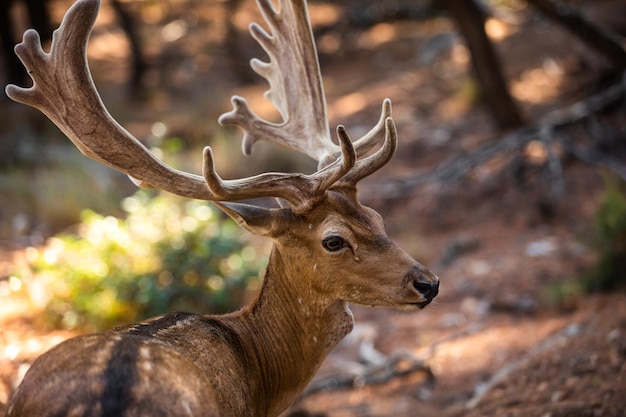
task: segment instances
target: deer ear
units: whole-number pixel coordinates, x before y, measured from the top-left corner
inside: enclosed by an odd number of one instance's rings
[[[212,202],[221,210],[230,217],[241,227],[253,234],[263,236],[272,236],[275,228],[276,210],[241,203],[223,202]]]

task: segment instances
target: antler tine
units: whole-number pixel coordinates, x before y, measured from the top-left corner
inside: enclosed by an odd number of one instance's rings
[[[384,122],[385,140],[383,145],[378,151],[366,158],[359,160],[348,174],[341,179],[341,182],[347,184],[354,186],[362,179],[370,175],[381,168],[386,165],[395,153],[398,145],[397,132],[395,125],[391,117],[387,117]]]
[[[227,201],[241,200],[264,197],[274,197],[281,198],[289,202],[296,213],[304,212],[317,203],[331,186],[346,176],[354,168],[356,161],[356,154],[346,130],[340,126],[337,130],[342,152],[341,157],[326,167],[310,175],[301,174],[271,173],[265,173],[249,178],[230,180],[223,180],[216,171],[211,147],[205,147],[204,152],[203,174],[206,182],[211,191],[217,196],[218,200]]]
[[[88,39],[100,6],[99,0],[78,0],[67,12],[59,28],[54,33],[50,53],[46,53],[42,50],[38,33],[29,29],[24,35],[23,42],[15,47],[15,51],[27,69],[34,83],[31,88],[22,88],[12,85],[6,86],[6,93],[11,99],[36,108],[45,114],[67,135],[83,154],[129,175],[138,183],[145,186],[154,186],[179,195],[209,200],[214,198],[202,177],[176,170],[164,164],[113,119],[104,106],[96,90],[87,65],[86,50]]]
[[[391,117],[392,113],[391,100],[387,98],[383,100],[382,106],[381,115],[377,123],[369,132],[359,139],[354,142],[354,146],[359,156],[360,156],[368,152],[378,141],[385,132],[386,120]]]
[[[310,25],[305,0],[279,0],[279,11],[275,9],[271,0],[257,0],[258,5],[270,29],[271,35],[254,22],[250,27],[250,33],[265,50],[270,59],[267,63],[254,58],[251,62],[253,70],[269,81],[270,88],[265,95],[271,101],[281,114],[283,121],[277,124],[259,118],[249,107],[245,99],[237,96],[232,98],[233,110],[221,116],[218,121],[224,125],[237,125],[244,130],[243,150],[244,154],[250,154],[253,146],[259,139],[271,142],[305,154],[318,161],[327,160],[329,155],[337,156],[341,150],[331,140],[326,111],[326,104],[312,31]]]

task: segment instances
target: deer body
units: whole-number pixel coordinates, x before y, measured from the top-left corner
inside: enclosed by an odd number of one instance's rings
[[[274,36],[253,25],[250,31],[268,52],[271,63],[252,62],[255,70],[268,79],[272,88],[268,94],[285,119],[282,125],[269,124],[255,116],[242,98],[233,98],[234,110],[220,117],[221,123],[238,125],[246,131],[244,150],[247,154],[256,140],[267,140],[305,153],[319,161],[318,171],[310,175],[271,173],[235,180],[222,180],[216,172],[210,147],[204,150],[203,177],[178,171],[165,165],[111,118],[100,100],[85,63],[85,46],[98,9],[98,0],[79,0],[68,12],[54,38],[50,54],[41,51],[36,32],[27,32],[16,50],[35,82],[29,90],[8,85],[6,92],[13,99],[41,109],[88,156],[116,168],[132,177],[136,182],[194,198],[209,199],[247,231],[273,239],[274,243],[261,290],[256,301],[235,313],[219,316],[173,313],[98,334],[82,336],[64,342],[35,361],[9,404],[8,417],[212,416],[229,417],[277,416],[287,407],[312,378],[327,354],[352,329],[353,319],[347,303],[415,310],[425,307],[438,293],[439,279],[388,239],[380,214],[358,202],[356,183],[388,162],[398,145],[389,102],[385,101],[380,121],[368,134],[353,143],[342,126],[337,129],[339,146],[329,138],[320,79],[315,77],[318,67],[304,0],[280,0],[280,12],[267,0],[257,0]],[[268,209],[237,201],[272,196],[281,200],[280,207]],[[368,157],[362,157],[383,136],[383,147]],[[275,65],[293,72],[283,76]],[[302,91],[294,80],[306,81]]]
[[[329,347],[299,349],[303,346],[310,346],[312,341],[303,344],[292,334],[283,334],[287,328],[258,330],[256,317],[247,311],[237,316],[209,317],[184,313],[173,313],[144,322],[103,333],[74,338],[52,350],[38,360],[33,369],[40,370],[27,378],[15,397],[8,415],[41,416],[78,415],[95,416],[276,416],[289,405],[314,374]],[[59,387],[46,383],[50,378],[50,370],[63,386],[64,397],[58,397]],[[325,333],[319,335],[319,343],[327,342]],[[19,396],[24,389],[30,395]]]
[[[272,251],[263,286],[256,301],[238,312],[221,316],[203,316],[184,313],[173,313],[99,334],[83,336],[68,341],[47,353],[35,363],[15,396],[8,415],[41,416],[71,415],[84,404],[90,404],[94,411],[89,416],[135,415],[268,416],[276,416],[287,407],[312,378],[328,352],[352,330],[353,318],[345,302],[373,298],[383,290],[398,301],[378,300],[379,305],[412,308],[423,298],[415,288],[415,282],[433,280],[433,276],[382,235],[382,222],[374,211],[363,208],[357,211],[343,196],[331,194],[337,207],[330,207],[331,200],[304,216],[281,222],[290,232],[281,234]],[[361,241],[358,248],[344,248],[327,263],[315,250],[324,251],[323,245],[311,245],[329,231],[333,233],[350,233],[352,242]],[[398,262],[392,265],[373,262],[372,252],[381,253]],[[46,384],[51,374],[63,384],[64,397],[58,397],[59,386]],[[369,243],[357,235],[366,233],[377,237]],[[320,281],[312,271],[316,269],[327,275]],[[355,219],[341,212],[355,212]],[[370,274],[378,279],[368,285]],[[342,214],[341,223],[333,217]],[[168,398],[168,404],[158,398]],[[342,295],[337,287],[345,288]]]

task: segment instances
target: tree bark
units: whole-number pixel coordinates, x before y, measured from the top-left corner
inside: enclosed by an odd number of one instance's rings
[[[465,39],[471,54],[473,70],[480,87],[485,102],[499,127],[503,129],[513,129],[523,125],[524,121],[518,108],[510,94],[493,46],[484,29],[485,17],[479,6],[472,0],[443,0],[447,10],[454,20]]]
[[[130,12],[128,12],[119,0],[112,0],[111,5],[119,20],[120,26],[126,35],[130,44],[131,54],[131,66],[132,70],[131,77],[131,90],[133,95],[138,95],[142,90],[144,74],[149,67],[144,56],[139,34],[136,29],[136,23],[135,19]]]

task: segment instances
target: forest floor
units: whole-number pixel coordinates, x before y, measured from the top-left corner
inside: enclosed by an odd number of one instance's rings
[[[475,102],[475,87],[470,78],[468,54],[447,18],[435,17],[418,22],[381,23],[356,34],[325,32],[318,40],[332,126],[344,122],[354,135],[378,119],[379,103],[391,96],[401,144],[393,163],[363,185],[363,197],[386,218],[389,235],[441,278],[440,294],[432,305],[416,313],[353,306],[356,328],[326,360],[313,384],[339,384],[351,375],[359,375],[348,385],[306,393],[284,415],[341,417],[408,416],[455,416],[620,417],[626,415],[626,300],[623,292],[601,294],[576,291],[581,275],[598,257],[593,245],[594,217],[606,184],[601,170],[567,156],[561,159],[564,192],[555,197],[545,171],[546,157],[536,142],[516,154],[500,155],[452,183],[427,183],[391,199],[387,191],[392,182],[431,170],[450,156],[465,155],[504,136]],[[514,96],[528,120],[532,121],[600,91],[606,69],[599,58],[565,33],[526,8],[488,23]],[[151,43],[146,48],[165,61],[167,74],[151,74],[161,90],[147,98],[145,109],[133,103],[112,105],[139,138],[162,119],[173,134],[187,138],[210,137],[216,128],[197,127],[207,119],[229,109],[225,90],[235,90],[259,105],[264,85],[237,86],[227,59],[210,60],[202,54],[192,55],[173,41],[157,53]],[[24,301],[10,296],[8,271],[25,256],[22,244],[4,244],[0,256],[0,322],[0,415],[29,364],[48,348],[75,334],[71,331],[42,329],[36,325],[38,312]],[[101,23],[97,24],[90,51],[97,83],[100,76],[105,103],[124,98],[124,55],[118,52],[120,34],[108,9],[103,9]],[[580,2],[585,12],[602,23],[626,30],[623,1]],[[624,106],[593,120],[624,133]],[[206,52],[217,46],[199,48],[199,40],[190,32],[185,43]],[[189,72],[190,63],[210,73],[209,79]],[[194,91],[200,86],[221,99],[214,100]],[[14,117],[19,111],[11,103],[0,102]],[[311,2],[313,20],[323,3]],[[583,137],[585,129],[573,127],[569,134]],[[203,9],[187,21],[203,22]],[[68,2],[58,2],[57,19]],[[201,33],[210,35],[215,27],[208,24]],[[152,24],[155,31],[168,26]],[[245,5],[238,15],[250,12]]]

